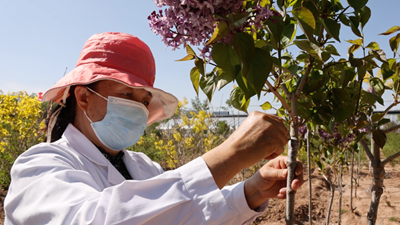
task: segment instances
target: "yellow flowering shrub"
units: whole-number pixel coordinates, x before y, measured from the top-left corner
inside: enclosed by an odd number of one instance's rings
[[[43,119],[44,119],[44,113],[42,109],[43,107],[41,102],[37,100],[37,96],[29,96],[26,92],[22,91],[20,92],[4,94],[0,92],[0,165],[2,169],[0,173],[0,185],[6,187],[7,187],[10,181],[9,171],[16,158],[23,152],[33,145],[44,140],[44,132],[41,132],[45,126]]]
[[[129,149],[131,150],[144,152],[153,160],[161,164],[166,169],[174,169],[202,155],[206,152],[214,148],[224,141],[229,133],[229,131],[226,136],[216,132],[216,120],[211,117],[211,114],[203,110],[197,112],[195,111],[189,111],[184,108],[189,102],[184,98],[181,102],[180,100],[177,108],[174,117],[169,121],[172,127],[161,129],[157,128],[151,131],[154,133],[144,135],[136,144]],[[159,154],[155,158],[154,150]],[[150,131],[145,132],[149,133]]]

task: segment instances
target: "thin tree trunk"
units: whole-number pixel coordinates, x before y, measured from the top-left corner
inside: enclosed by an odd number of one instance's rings
[[[326,225],[329,225],[329,222],[331,210],[333,203],[335,188],[334,184],[330,181],[328,179],[328,182],[331,188],[331,196],[328,209],[327,214]]]
[[[338,214],[339,212],[338,221],[338,225],[341,225],[341,214],[342,198],[342,192],[343,194],[342,190],[343,186],[342,188],[342,165],[339,165],[339,175],[338,179],[339,193],[339,205]]]
[[[375,143],[371,143],[374,144],[371,146],[373,150],[374,154],[374,161],[372,162],[373,174],[372,198],[371,201],[370,209],[367,216],[368,221],[367,224],[370,225],[375,225],[376,223],[377,216],[380,198],[383,192],[383,181],[385,173],[385,171],[380,159],[380,148]]]
[[[357,188],[359,185],[359,180],[360,164],[360,160],[361,150],[362,150],[358,145],[358,159],[357,166],[357,170],[356,174],[357,174],[356,180],[355,193],[355,198],[357,198]]]
[[[308,129],[307,134],[307,156],[308,174],[308,179],[309,197],[309,225],[312,225],[312,191],[311,174],[310,149],[310,143],[311,133],[310,129]]]
[[[350,185],[350,208],[352,212],[354,211],[353,208],[353,181],[354,177],[353,179],[354,162],[354,148],[351,153],[351,170],[350,174],[351,172]]]
[[[299,148],[298,132],[298,128],[297,123],[295,125],[293,121],[292,120],[290,127],[290,138],[288,146],[287,169],[288,169],[287,182],[286,208],[286,224],[289,225],[294,225],[295,223],[294,210],[295,196],[295,192],[291,187],[291,185],[296,176],[295,175],[295,170],[296,168],[298,163],[296,159],[297,159],[297,155]]]

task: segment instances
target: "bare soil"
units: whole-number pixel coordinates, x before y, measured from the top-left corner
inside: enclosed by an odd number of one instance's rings
[[[355,198],[353,189],[353,212],[350,207],[350,174],[345,174],[343,177],[344,192],[342,194],[342,207],[341,224],[345,225],[360,224],[367,224],[367,214],[369,210],[371,199],[371,195],[366,192],[372,182],[372,178],[369,174],[368,168],[365,167],[360,169],[359,185],[357,188],[357,195]],[[400,165],[393,166],[387,165],[385,169],[386,173],[384,184],[385,188],[380,201],[378,212],[377,225],[389,225],[400,224]],[[315,170],[311,177],[312,183],[312,223],[317,225],[326,224],[326,218],[330,197],[330,189],[329,185],[319,173]],[[263,216],[258,218],[254,224],[267,225],[280,225],[285,224],[285,208],[286,202],[283,200],[272,199],[266,212]],[[308,198],[308,181],[296,192],[295,218],[298,224],[309,225],[309,220],[308,212],[309,207]],[[329,223],[330,224],[338,224],[339,208],[339,192],[336,190]]]
[[[363,224],[367,224],[367,214],[370,206],[371,196],[365,191],[371,186],[372,178],[369,174],[368,168],[363,167],[360,171],[359,185],[357,188],[357,196],[353,198],[353,213],[350,207],[350,174],[345,174],[343,178],[344,191],[342,198],[342,225]],[[400,165],[392,166],[388,165],[386,168],[386,176],[384,182],[385,188],[381,198],[378,212],[377,225],[400,225]],[[330,195],[330,188],[328,184],[319,173],[315,170],[311,177],[312,183],[312,205],[313,203],[312,216],[313,224],[319,225],[325,224]],[[285,224],[285,201],[281,200],[271,199],[269,206],[265,214],[257,219],[253,224],[266,225],[280,225]],[[308,186],[307,182],[296,192],[296,216],[297,224],[308,225]],[[338,201],[339,193],[335,191],[335,197],[331,213],[330,224],[338,224]],[[3,224],[4,218],[3,204],[6,190],[0,189],[0,224]]]

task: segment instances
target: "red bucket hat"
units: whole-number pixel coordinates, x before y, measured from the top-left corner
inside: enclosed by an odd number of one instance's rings
[[[153,98],[149,106],[149,115],[147,125],[152,124],[153,122],[168,118],[173,115],[178,104],[178,100],[173,95],[153,87],[155,76],[155,63],[154,58],[148,46],[138,38],[129,34],[113,32],[92,35],[85,44],[82,51],[75,68],[61,79],[43,95],[42,101],[53,101],[61,104],[65,103],[68,96],[69,87],[75,85],[85,85],[102,80],[112,80],[126,85],[133,88],[142,88],[152,93]]]

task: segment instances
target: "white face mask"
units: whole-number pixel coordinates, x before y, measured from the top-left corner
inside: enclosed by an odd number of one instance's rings
[[[87,89],[103,98],[107,101],[107,112],[105,117],[101,121],[93,122],[87,115],[84,110],[84,113],[90,122],[93,130],[97,137],[104,145],[110,149],[117,151],[121,150],[134,144],[138,141],[143,134],[147,124],[149,111],[147,109],[143,104],[132,100],[109,96],[107,99],[91,89]]]

